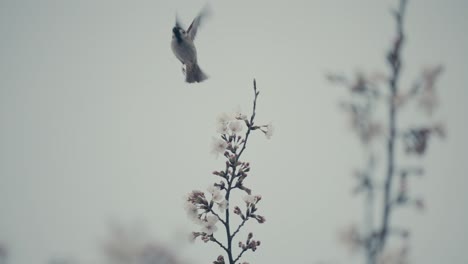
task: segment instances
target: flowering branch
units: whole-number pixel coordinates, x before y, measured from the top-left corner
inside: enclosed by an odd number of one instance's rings
[[[188,195],[187,200],[186,209],[189,216],[194,222],[202,226],[201,232],[193,232],[192,237],[194,240],[199,237],[205,242],[212,241],[223,249],[227,253],[228,264],[235,264],[247,250],[255,251],[260,244],[260,241],[253,240],[253,233],[249,233],[245,242],[240,241],[239,246],[241,250],[236,257],[233,251],[233,239],[241,230],[244,225],[249,219],[254,218],[261,224],[265,222],[265,217],[257,214],[257,203],[263,198],[259,195],[252,195],[252,190],[244,185],[244,181],[247,177],[250,170],[250,163],[241,161],[240,158],[246,149],[250,134],[254,131],[260,131],[264,133],[267,138],[271,137],[273,132],[273,128],[271,124],[258,126],[254,123],[259,92],[256,86],[256,80],[253,81],[254,97],[252,111],[250,118],[240,112],[233,114],[223,114],[218,119],[218,128],[219,138],[213,139],[213,148],[212,153],[218,156],[222,154],[226,160],[225,165],[223,170],[213,172],[213,174],[221,178],[221,181],[210,186],[207,190],[212,199],[208,199],[204,192],[200,191],[193,191]],[[230,206],[232,199],[231,195],[234,189],[242,190],[248,194],[244,197],[245,207],[245,213],[242,212],[239,206],[234,206],[232,212]],[[214,237],[214,234],[218,229],[216,225],[218,221],[223,224],[226,238],[223,242]],[[232,232],[233,218],[232,220],[231,213],[238,215],[241,221],[237,226],[234,232]],[[218,264],[225,264],[224,258],[221,254],[213,263]],[[241,135],[241,132],[244,126],[247,128],[245,134]],[[217,210],[214,209],[217,204]],[[220,216],[224,213],[224,217]]]
[[[237,260],[241,259],[240,258],[243,254],[245,252],[249,249],[250,249],[253,251],[255,251],[257,247],[258,246],[260,245],[260,241],[251,240],[253,236],[253,234],[251,233],[249,233],[247,240],[245,243],[239,242],[239,247],[243,249],[242,250],[234,261],[234,264]]]
[[[369,157],[369,167],[362,172],[356,173],[359,183],[354,192],[366,192],[366,230],[363,235],[353,226],[343,234],[342,238],[344,243],[351,244],[353,249],[361,247],[366,253],[367,263],[374,264],[378,261],[390,257],[385,250],[389,234],[396,234],[405,239],[410,235],[407,229],[391,227],[391,217],[394,210],[405,205],[414,204],[417,209],[424,209],[423,199],[410,197],[408,190],[408,175],[422,175],[424,171],[420,168],[408,167],[398,168],[396,160],[397,145],[400,140],[403,144],[406,154],[423,155],[426,151],[429,139],[433,135],[445,137],[445,130],[440,123],[402,130],[398,130],[398,113],[406,103],[415,100],[419,101],[419,105],[426,113],[431,114],[436,105],[435,83],[443,68],[438,66],[424,70],[421,76],[408,91],[402,91],[399,83],[402,67],[402,48],[406,37],[404,31],[404,21],[406,8],[408,0],[400,0],[400,6],[392,12],[396,22],[397,33],[395,40],[387,56],[387,61],[390,67],[390,72],[388,76],[379,73],[366,76],[362,73],[358,74],[355,82],[350,82],[347,78],[337,75],[329,75],[328,79],[333,82],[350,88],[354,101],[343,103],[343,108],[350,113],[352,125],[365,147]],[[386,167],[382,182],[378,182],[373,176],[375,172],[375,151],[372,147],[372,143],[381,136],[385,136],[385,147]],[[386,106],[388,112],[387,123],[385,127],[374,117],[381,98],[388,98]],[[373,222],[376,194],[381,195],[382,207],[381,223],[375,227]],[[405,247],[396,255],[400,258],[406,257],[408,249]],[[380,92],[379,87],[385,85],[388,89],[387,93]],[[399,187],[394,188],[396,180]],[[378,186],[384,186],[380,190]]]

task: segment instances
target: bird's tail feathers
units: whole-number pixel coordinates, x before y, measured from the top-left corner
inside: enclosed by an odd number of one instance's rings
[[[208,77],[201,69],[198,65],[197,63],[189,65],[188,63],[186,66],[186,82],[188,83],[201,82],[207,79]]]

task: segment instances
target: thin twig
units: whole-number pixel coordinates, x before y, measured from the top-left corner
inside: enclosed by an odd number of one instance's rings
[[[254,124],[254,119],[256,114],[256,110],[257,98],[259,94],[256,87],[256,82],[255,78],[253,82],[254,90],[254,94],[253,109],[249,124],[247,130],[242,148],[237,156],[237,161],[239,159],[246,147],[246,146],[249,136]]]
[[[227,248],[221,243],[212,235],[211,240],[212,241],[216,243],[217,244],[228,253],[229,252]]]
[[[241,259],[240,258],[243,254],[245,252],[248,250],[248,247],[247,247],[243,249],[234,261],[234,264],[237,260]]]
[[[238,227],[234,233],[232,234],[232,238],[234,238],[236,234],[240,231],[241,228],[245,223],[248,219],[247,216]]]
[[[218,218],[218,220],[222,222],[224,226],[226,226],[226,222],[225,222],[211,207],[210,212]]]

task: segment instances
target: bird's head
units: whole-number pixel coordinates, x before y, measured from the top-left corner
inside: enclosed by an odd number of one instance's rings
[[[184,30],[180,27],[176,25],[177,26],[174,26],[172,30],[173,34],[173,37],[175,37],[179,43],[180,42],[182,41],[182,36],[186,34],[185,30]]]

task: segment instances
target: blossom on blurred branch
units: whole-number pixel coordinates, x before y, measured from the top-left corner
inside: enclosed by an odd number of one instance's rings
[[[421,89],[418,100],[419,106],[429,115],[431,115],[437,107],[439,103],[439,101],[436,93],[435,84],[440,75],[443,71],[443,67],[440,65],[433,67],[429,67],[423,70],[421,81]]]
[[[356,253],[360,248],[361,250],[362,243],[363,243],[361,235],[356,225],[353,224],[343,229],[339,232],[339,240],[344,246],[348,248],[348,250],[352,253]]]
[[[187,194],[185,207],[188,217],[201,228],[197,231],[191,233],[192,242],[198,238],[205,242],[212,242],[220,246],[226,255],[220,255],[213,263],[218,264],[225,264],[225,256],[227,263],[232,264],[237,263],[246,251],[256,251],[262,242],[253,239],[253,232],[248,233],[247,238],[238,242],[239,252],[234,254],[234,239],[241,230],[246,222],[252,219],[261,224],[266,221],[264,216],[259,214],[257,205],[263,198],[259,195],[252,195],[252,190],[245,185],[245,181],[251,169],[250,163],[240,159],[246,149],[249,137],[252,132],[261,131],[269,139],[273,136],[273,124],[257,125],[255,120],[257,100],[259,93],[254,79],[254,91],[253,110],[250,118],[239,110],[232,114],[223,113],[217,119],[217,127],[218,137],[213,138],[212,151],[216,156],[223,155],[225,159],[224,168],[212,173],[221,180],[209,186],[206,192],[195,190]],[[243,206],[234,204],[232,197],[236,189],[245,193]],[[238,219],[235,225],[233,216]]]
[[[445,137],[445,128],[440,125],[435,125],[431,127],[413,128],[403,133],[403,139],[405,147],[405,151],[409,154],[413,153],[420,155],[424,154],[426,150],[430,136],[435,135],[441,138]]]

